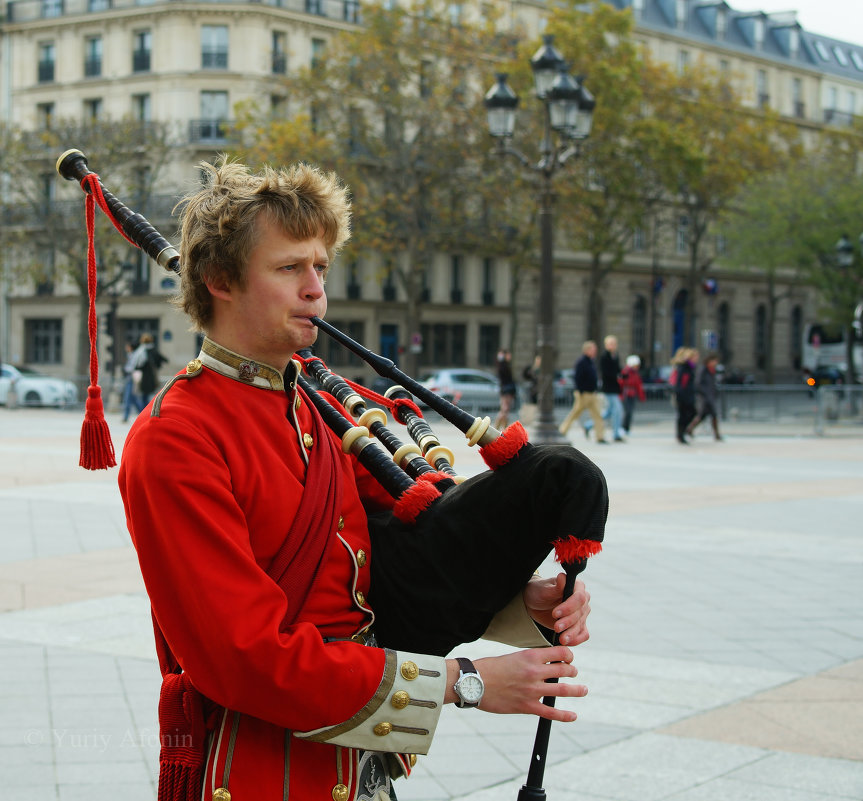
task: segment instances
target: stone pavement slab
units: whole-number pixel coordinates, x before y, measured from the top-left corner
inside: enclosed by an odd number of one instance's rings
[[[688,449],[674,443],[671,422],[637,425],[631,438],[626,444],[602,447],[572,438],[606,473],[612,503],[604,552],[592,560],[584,576],[592,593],[591,640],[577,650],[576,662],[590,695],[564,701],[580,714],[576,724],[553,726],[545,784],[550,801],[619,801],[661,799],[680,801],[837,801],[863,798],[863,762],[859,754],[859,667],[863,659],[860,521],[863,510],[863,430],[846,429],[819,438],[802,429],[727,424],[725,443],[700,438]],[[0,742],[0,765],[12,799],[154,800],[157,756],[156,703],[159,683],[148,606],[128,541],[114,471],[87,473],[76,467],[80,416],[65,411],[0,410]],[[400,801],[488,801],[515,797],[527,772],[537,721],[447,709],[430,755],[421,758],[411,779],[398,785]],[[467,475],[484,468],[480,457],[444,425],[436,427],[456,453],[458,469]],[[458,652],[477,657],[502,652],[494,642],[463,645]],[[109,415],[118,456],[125,427]]]

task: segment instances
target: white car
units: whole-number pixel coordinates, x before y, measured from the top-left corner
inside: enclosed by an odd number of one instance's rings
[[[8,405],[8,396],[10,388],[14,386],[18,404],[24,406],[63,406],[77,403],[78,397],[77,386],[69,381],[45,375],[26,367],[3,364],[0,370],[0,405]]]

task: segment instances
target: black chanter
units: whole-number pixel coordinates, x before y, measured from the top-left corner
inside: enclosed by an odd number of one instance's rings
[[[415,454],[396,462],[368,436],[372,433],[391,452],[401,447],[381,419],[353,397],[351,387],[328,371],[319,359],[298,353],[304,369],[327,390],[318,394],[307,380],[301,379],[302,388],[347,453],[353,454],[396,500],[392,510],[368,514],[372,545],[370,606],[376,611],[375,631],[379,642],[389,648],[443,655],[482,636],[494,616],[514,599],[552,550],[568,576],[565,594],[569,595],[588,557],[600,551],[608,508],[607,486],[599,468],[570,445],[532,445],[518,422],[500,433],[485,419],[476,418],[429,391],[388,360],[368,350],[322,320],[313,317],[314,324],[369,363],[375,371],[403,388],[389,391],[395,417],[407,425],[427,459]],[[168,270],[180,271],[177,251],[143,218],[106,191],[80,151],[68,150],[57,162],[57,171],[68,180],[78,180],[125,236]],[[489,469],[459,483],[441,469],[453,461],[434,449],[439,443],[416,407],[398,402],[400,393],[411,393],[461,431],[471,445],[477,445]],[[524,801],[546,797],[542,785],[551,721],[540,719],[527,782],[518,797]],[[328,400],[330,394],[361,418],[358,426]],[[543,701],[554,706],[553,695]]]

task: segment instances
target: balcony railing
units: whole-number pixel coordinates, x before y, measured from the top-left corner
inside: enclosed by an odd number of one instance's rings
[[[137,50],[133,52],[133,62],[132,64],[133,72],[148,72],[151,68],[151,50]]]
[[[173,0],[100,0],[10,0],[6,4],[6,20],[11,23],[18,23],[65,16],[78,16],[99,13],[112,13],[119,10],[145,6],[153,8],[166,7],[172,4]],[[360,9],[357,0],[224,0],[227,1],[283,8],[294,12],[305,13],[355,23],[360,23]],[[193,3],[200,2],[211,3],[215,0],[186,0]]]
[[[228,140],[234,125],[234,121],[215,119],[200,119],[189,121],[189,142],[194,143],[205,142],[209,143],[220,142],[224,142]]]
[[[101,75],[102,71],[102,62],[101,58],[87,58],[84,63],[84,73],[85,77],[97,77]]]
[[[38,79],[39,83],[53,82],[55,78],[55,61],[43,61],[38,63]]]
[[[286,74],[287,70],[287,58],[286,54],[279,52],[272,52],[272,74]]]
[[[228,65],[228,50],[202,50],[202,68],[207,69],[227,69]]]
[[[841,111],[834,109],[824,109],[824,122],[836,126],[848,127],[853,124],[854,116],[850,113]]]

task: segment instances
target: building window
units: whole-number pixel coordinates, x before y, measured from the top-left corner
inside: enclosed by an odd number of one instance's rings
[[[645,251],[647,248],[647,236],[644,228],[640,226],[633,229],[632,240],[632,249],[635,251]]]
[[[357,260],[353,260],[349,264],[346,271],[346,294],[348,299],[353,300],[361,299],[361,285],[359,264]]]
[[[677,68],[679,74],[683,74],[686,73],[690,66],[690,51],[682,49],[678,51]]]
[[[313,72],[318,70],[322,67],[324,54],[326,43],[324,40],[316,38],[312,38],[311,43],[311,56],[310,67]]]
[[[134,34],[133,61],[132,68],[134,72],[148,72],[151,68],[152,34],[148,29],[144,31],[139,31]]]
[[[686,21],[686,12],[687,0],[676,0],[675,9],[675,13],[676,23],[678,28],[684,28]]]
[[[307,13],[322,16],[324,15],[323,6],[322,0],[305,0],[305,9]]]
[[[478,357],[480,365],[489,366],[496,365],[496,360],[497,354],[500,349],[501,337],[501,329],[499,325],[481,324],[479,327],[479,350]]]
[[[830,61],[830,56],[823,42],[816,40],[814,44],[816,51],[821,59],[826,62]]]
[[[152,120],[151,96],[148,92],[143,94],[137,94],[132,96],[132,101],[134,118],[140,122],[148,122]]]
[[[209,69],[228,69],[228,27],[220,25],[203,25],[201,31],[201,44],[202,68]]]
[[[732,354],[730,346],[731,338],[731,324],[730,307],[728,302],[722,302],[717,310],[718,348],[720,359],[724,364],[729,364]]]
[[[54,42],[46,42],[39,45],[38,80],[41,83],[50,82],[54,81],[55,73],[55,64],[56,54]]]
[[[54,115],[54,103],[38,103],[36,108],[37,124],[37,128],[40,130],[46,130],[51,129]]]
[[[95,123],[101,119],[103,107],[103,103],[101,98],[94,98],[90,99],[85,99],[83,102],[85,122]]]
[[[489,306],[494,304],[495,298],[495,263],[494,259],[488,257],[483,259],[482,274],[482,299],[483,305]]]
[[[62,364],[63,328],[62,319],[30,319],[25,321],[26,353],[26,362],[34,364]]]
[[[112,4],[111,0],[88,0],[88,12],[99,12],[108,10],[111,8]]]
[[[51,173],[44,173],[40,175],[39,190],[40,188],[40,206],[44,213],[49,213],[54,203],[56,185],[55,176]]]
[[[631,338],[632,348],[633,352],[643,354],[647,353],[647,313],[648,305],[646,299],[642,296],[638,296],[633,304],[631,325],[632,323]]]
[[[450,283],[450,299],[453,304],[461,304],[463,301],[462,280],[463,282],[463,260],[461,255],[453,255],[451,258]]]
[[[758,69],[756,77],[756,84],[758,104],[759,108],[766,108],[769,102],[769,97],[767,76],[767,72],[762,69]]]
[[[42,10],[42,18],[52,18],[62,16],[64,9],[63,0],[42,0],[41,10]]]
[[[754,20],[754,36],[755,46],[759,49],[763,46],[765,31],[765,22],[763,18],[759,17]]]
[[[102,71],[102,39],[100,35],[93,37],[88,37],[85,41],[85,52],[84,73],[85,77],[97,77],[101,75]]]
[[[765,304],[759,304],[756,310],[754,325],[754,357],[757,369],[764,369],[766,362],[767,320],[767,310]]]
[[[229,103],[227,91],[202,91],[200,97],[200,108],[201,116],[199,120],[190,122],[191,127],[190,136],[192,141],[213,140],[225,140],[227,133],[227,127]]]
[[[688,253],[689,249],[689,217],[686,215],[681,215],[678,219],[676,242],[676,252],[680,254]]]
[[[314,352],[322,358],[327,365],[334,368],[348,366],[357,367],[363,364],[361,359],[335,340],[327,336],[319,336],[314,347]],[[364,341],[365,335],[365,327],[362,320],[328,320],[333,326],[358,342]]]
[[[803,89],[802,80],[796,77],[792,79],[792,97],[793,115],[798,118],[805,118],[805,104],[803,100]]]
[[[798,305],[792,309],[790,320],[790,355],[792,367],[797,370],[801,369],[802,363],[803,312],[801,307]]]
[[[283,31],[272,31],[272,59],[271,70],[273,74],[286,74],[287,70],[287,34]]]
[[[421,329],[421,334],[424,347],[421,361],[426,365],[451,366],[457,367],[466,365],[466,324],[437,324],[422,324]],[[496,348],[493,353],[497,353]]]
[[[343,19],[348,22],[358,24],[361,22],[360,6],[358,0],[343,0]]]
[[[274,94],[270,96],[270,115],[273,120],[283,120],[287,118],[287,96]]]

